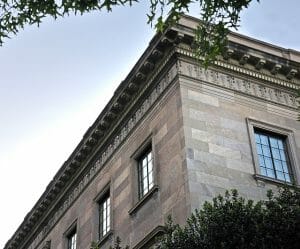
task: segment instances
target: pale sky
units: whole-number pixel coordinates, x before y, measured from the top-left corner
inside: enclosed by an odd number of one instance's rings
[[[41,195],[52,178],[80,141],[85,132],[97,117],[112,95],[117,86],[124,79],[149,43],[155,31],[147,24],[147,5],[137,3],[133,8],[123,7],[114,9],[112,13],[98,12],[75,17],[72,16],[55,21],[48,19],[42,23],[39,28],[26,26],[16,37],[6,41],[0,49],[0,163],[1,170],[0,189],[1,202],[0,209],[0,249],[8,241]],[[254,3],[243,14],[240,32],[249,36],[287,48],[300,50],[300,34],[299,30],[300,16],[300,0],[262,0],[260,5]],[[191,14],[197,17],[197,10],[191,9]]]

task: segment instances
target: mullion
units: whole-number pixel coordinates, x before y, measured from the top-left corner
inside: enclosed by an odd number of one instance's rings
[[[266,136],[268,140],[268,146],[270,151],[271,157],[271,159],[272,163],[275,176],[276,179],[278,179],[277,176],[277,174],[275,166],[273,152],[271,146],[270,140],[270,136]]]

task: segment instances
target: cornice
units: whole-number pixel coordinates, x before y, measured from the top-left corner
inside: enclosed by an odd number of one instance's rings
[[[265,71],[255,69],[253,64],[253,68],[242,66],[244,65],[239,64],[237,60],[231,59],[232,60],[219,58],[221,59],[215,62],[209,67],[217,67],[227,71],[253,78],[254,79],[266,82],[266,84],[270,84],[291,90],[295,90],[300,88],[300,80],[294,79],[289,79],[281,77],[277,77],[270,71],[265,70]],[[176,52],[180,54],[190,58],[194,58],[192,49],[189,47],[180,45],[176,47]],[[196,62],[200,68],[200,62]]]
[[[277,79],[277,83],[280,80],[300,86],[300,52],[290,49],[283,48],[236,33],[230,31],[228,37],[228,46],[226,52],[218,60],[215,64],[222,64],[222,61],[230,61],[230,64],[235,64],[240,66],[241,70],[245,70],[248,69],[258,76],[264,75],[269,77],[267,80]],[[198,19],[184,15],[179,21],[179,22],[173,29],[177,34],[183,44],[187,45],[189,56],[192,56],[192,51],[191,47],[195,46],[194,42],[195,30],[200,22]],[[226,62],[225,66],[229,64]]]

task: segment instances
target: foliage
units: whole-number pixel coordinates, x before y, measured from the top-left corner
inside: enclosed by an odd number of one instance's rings
[[[243,9],[247,8],[252,0],[217,0],[213,1],[209,0],[200,0],[201,12],[201,17],[202,22],[198,27],[196,31],[195,46],[195,54],[198,59],[204,59],[204,66],[206,66],[215,60],[218,55],[223,54],[227,43],[227,35],[230,27],[232,29],[237,29],[239,26],[240,18],[240,14]]]
[[[241,11],[248,6],[252,0],[154,0],[150,0],[150,7],[148,15],[148,23],[155,25],[157,31],[161,31],[167,26],[177,21],[182,13],[188,12],[190,5],[195,2],[199,3],[201,11],[200,16],[202,20],[196,32],[195,47],[195,55],[199,58],[203,58],[206,65],[223,52],[226,42],[226,36],[228,32],[228,28],[237,28],[239,24],[239,16]],[[45,17],[49,16],[55,19],[59,17],[64,17],[70,14],[82,14],[93,11],[99,11],[103,10],[112,11],[115,6],[131,6],[139,0],[38,0],[2,0],[0,3],[0,45],[2,45],[5,38],[9,37],[11,34],[15,34],[26,25],[40,24]],[[164,14],[169,14],[168,22],[163,21]]]
[[[299,248],[300,242],[300,192],[299,188],[290,188],[286,187],[279,190],[279,195],[274,195],[272,191],[268,191],[267,200],[255,203],[251,200],[246,200],[238,195],[237,191],[226,192],[225,196],[219,196],[213,199],[212,203],[206,202],[201,210],[198,210],[189,218],[185,227],[181,227],[173,223],[170,218],[166,224],[166,234],[160,239],[158,249],[195,249],[199,248],[208,249],[234,248],[245,249],[257,248],[270,249],[284,248],[287,249],[294,249]]]

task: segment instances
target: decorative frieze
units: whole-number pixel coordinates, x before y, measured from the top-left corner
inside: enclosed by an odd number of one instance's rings
[[[291,80],[292,79],[293,79],[298,72],[298,70],[294,69],[292,69],[288,72],[287,77],[287,78]]]
[[[190,64],[186,62],[180,62],[180,73],[186,76],[207,82],[232,90],[236,91],[259,98],[290,107],[297,108],[296,96],[286,91],[282,90],[276,89],[272,87],[264,85],[249,79],[246,79],[228,74],[223,73],[210,69],[205,69],[197,65]]]

